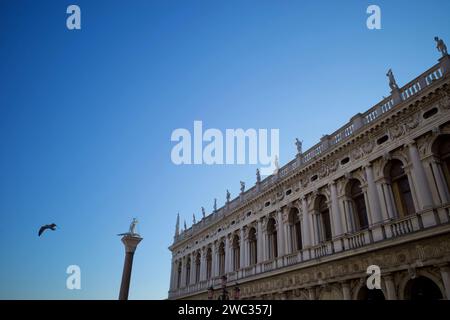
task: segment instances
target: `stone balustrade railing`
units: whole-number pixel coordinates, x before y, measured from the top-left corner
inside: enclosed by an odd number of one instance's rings
[[[188,238],[194,234],[219,220],[254,197],[260,192],[268,189],[278,180],[287,176],[297,169],[305,166],[328,150],[345,141],[361,130],[370,125],[376,120],[387,113],[392,112],[398,104],[403,103],[443,77],[445,73],[450,71],[445,69],[443,64],[445,60],[440,60],[442,61],[426,71],[416,78],[399,89],[399,99],[393,94],[387,97],[364,113],[355,115],[350,122],[346,124],[331,134],[323,137],[320,142],[304,152],[295,159],[291,161],[279,169],[278,173],[267,177],[260,182],[258,188],[255,186],[249,189],[242,194],[189,228],[185,230],[175,237],[174,244]]]

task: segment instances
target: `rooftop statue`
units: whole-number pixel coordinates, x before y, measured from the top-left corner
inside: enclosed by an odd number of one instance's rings
[[[300,141],[297,137],[295,143],[297,150],[297,154],[301,154],[302,152],[302,141]]]
[[[443,57],[448,55],[447,49],[446,45],[442,39],[439,39],[437,36],[433,39],[436,41],[437,45],[436,47],[439,52],[441,52]]]
[[[392,91],[393,90],[397,90],[398,88],[398,86],[395,79],[394,75],[391,69],[389,69],[386,75],[389,79],[389,85]]]

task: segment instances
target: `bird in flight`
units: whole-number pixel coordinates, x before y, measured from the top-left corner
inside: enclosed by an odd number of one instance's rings
[[[55,229],[56,231],[56,224],[52,223],[53,224],[48,224],[40,227],[38,234],[40,237],[44,231],[48,229],[50,229],[54,231]]]

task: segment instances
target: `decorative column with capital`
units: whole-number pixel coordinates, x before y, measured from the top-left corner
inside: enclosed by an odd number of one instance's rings
[[[443,282],[447,300],[450,300],[450,265],[447,264],[445,265],[440,266],[440,271],[442,279],[442,283]]]
[[[417,190],[420,204],[420,209],[425,209],[433,207],[433,202],[429,185],[426,176],[424,168],[420,159],[420,156],[416,146],[415,141],[408,142],[408,147],[410,158],[413,168],[414,175],[413,176],[416,182],[415,186]]]
[[[330,188],[331,198],[331,211],[333,219],[334,232],[334,236],[336,237],[342,235],[342,225],[339,207],[338,203],[337,192],[336,184],[334,181],[329,184]]]
[[[369,162],[365,167],[369,200],[369,207],[371,216],[372,224],[376,224],[380,223],[383,219],[380,206],[380,201],[376,186],[374,179],[373,171],[372,167]]]
[[[390,274],[383,276],[387,293],[387,300],[397,300],[397,295],[394,280],[392,275]]]
[[[240,248],[240,255],[239,260],[240,263],[239,268],[243,268],[246,267],[246,254],[247,248],[245,236],[245,232],[244,227],[241,227],[240,232],[240,244],[239,242]]]
[[[282,257],[285,253],[284,248],[285,240],[285,236],[282,210],[280,208],[277,213],[277,231],[278,237],[277,241],[278,251],[278,257]]]
[[[346,281],[342,283],[342,287],[343,299],[346,300],[351,300],[351,295],[350,284]]]
[[[123,271],[121,284],[119,296],[119,300],[128,300],[129,289],[132,269],[133,259],[136,248],[143,238],[136,234],[125,234],[121,239],[121,240],[125,246],[125,258]]]
[[[311,236],[311,228],[310,215],[308,211],[306,196],[302,198],[302,222],[304,238],[303,239],[303,246],[306,248],[312,245],[313,243]]]

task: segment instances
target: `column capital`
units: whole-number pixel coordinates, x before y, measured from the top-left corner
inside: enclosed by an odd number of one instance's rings
[[[125,249],[126,253],[134,253],[138,245],[142,240],[144,238],[133,236],[126,235],[122,237],[121,240],[125,246]]]
[[[385,273],[387,274],[383,274],[382,277],[383,278],[387,281],[392,281],[394,280],[393,275],[392,273]]]
[[[368,161],[364,163],[363,162],[362,167],[364,170],[372,168],[373,166],[372,162]]]
[[[406,141],[405,144],[408,148],[414,147],[417,148],[416,141],[414,139],[410,139]]]
[[[336,185],[336,181],[335,180],[331,180],[328,184],[329,187],[335,186]]]
[[[448,272],[450,273],[450,264],[448,263],[441,263],[443,264],[438,264],[438,268],[439,267],[441,271]]]

